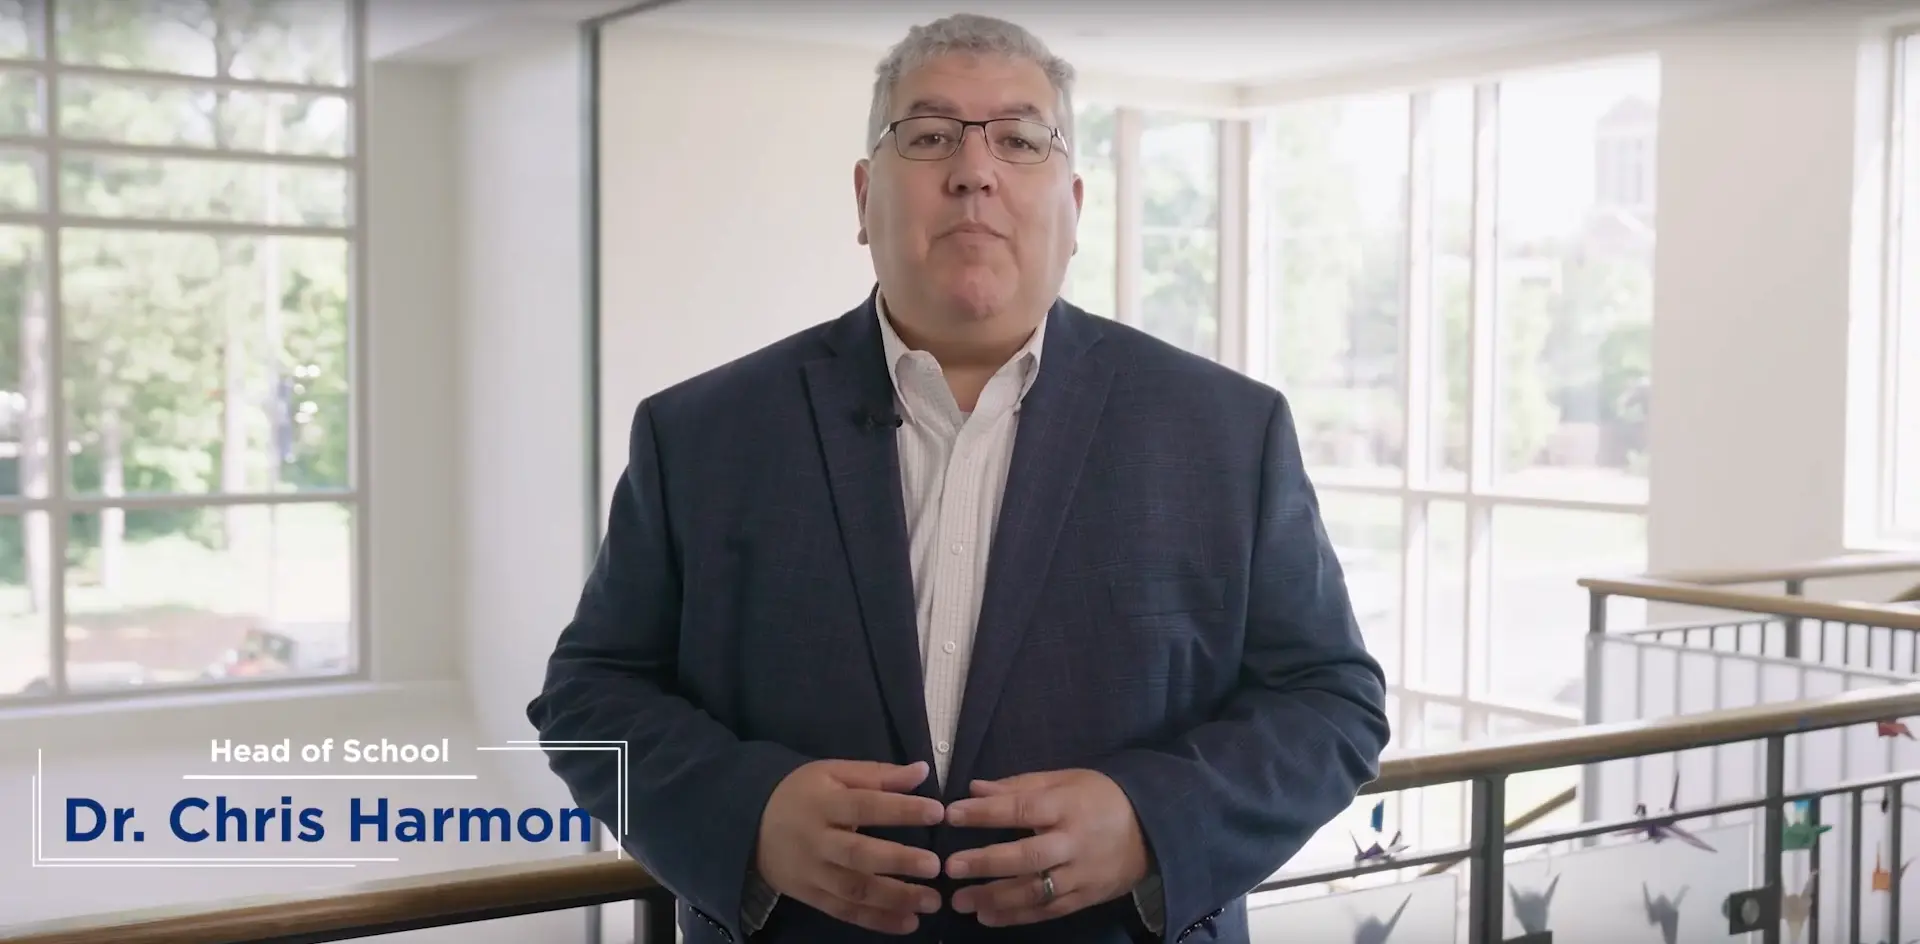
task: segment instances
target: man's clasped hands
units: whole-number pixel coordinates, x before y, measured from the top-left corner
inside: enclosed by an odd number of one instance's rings
[[[985,880],[955,891],[951,906],[989,926],[1026,924],[1059,917],[1130,893],[1148,874],[1148,853],[1131,801],[1111,778],[1092,770],[1076,769],[1033,773],[970,784],[970,796],[949,805],[911,793],[930,773],[925,761],[904,765],[844,760],[822,760],[805,764],[786,777],[770,796],[760,827],[755,866],[762,880],[775,891],[849,923],[885,933],[905,934],[917,929],[919,916],[940,911],[938,891],[902,878],[933,879],[943,873],[954,879]],[[944,822],[958,827],[1028,829],[1033,834],[1014,841],[958,852],[942,863],[935,853],[861,834],[862,827],[930,826]]]

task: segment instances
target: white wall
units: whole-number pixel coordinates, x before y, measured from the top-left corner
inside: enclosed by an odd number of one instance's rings
[[[535,738],[524,708],[541,687],[546,658],[577,600],[588,563],[588,355],[583,294],[581,141],[584,115],[579,45],[571,39],[537,44],[466,66],[452,110],[459,118],[460,212],[447,228],[461,248],[460,385],[462,441],[465,610],[463,668],[477,725],[497,740]],[[520,785],[532,796],[561,796],[559,780],[543,774]]]
[[[874,279],[866,249],[858,245],[852,169],[860,155],[875,56],[816,47],[680,35],[646,28],[644,15],[615,23],[604,32],[601,117],[601,480],[613,483],[625,465],[630,419],[641,397],[820,321],[830,320],[861,302]]]
[[[1862,29],[1856,17],[1808,12],[1791,19],[1680,35],[1659,47],[1663,65],[1659,175],[1661,196],[1653,342],[1655,385],[1649,424],[1653,462],[1652,564],[1656,568],[1735,566],[1820,557],[1844,550],[1844,502],[1856,76]]]
[[[458,155],[453,113],[446,107],[453,85],[439,70],[384,64],[373,69],[368,90],[368,220],[370,456],[371,460],[370,556],[374,665],[380,679],[459,679],[460,576],[458,572],[460,469],[454,464],[459,440],[455,361],[444,353],[459,334],[455,273],[456,245],[446,234],[456,195],[454,178],[446,172]]]

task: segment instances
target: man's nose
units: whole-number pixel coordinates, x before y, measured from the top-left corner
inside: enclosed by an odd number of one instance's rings
[[[985,128],[968,127],[963,130],[959,149],[949,160],[951,167],[948,182],[950,192],[961,194],[992,191],[997,186],[998,160],[992,155]]]

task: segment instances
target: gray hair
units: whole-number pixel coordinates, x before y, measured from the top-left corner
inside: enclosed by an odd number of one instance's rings
[[[865,146],[870,149],[878,143],[888,124],[893,90],[904,75],[934,58],[955,53],[996,55],[1037,64],[1047,76],[1058,97],[1056,120],[1071,163],[1074,149],[1072,90],[1076,71],[1067,61],[1053,54],[1037,36],[1015,23],[980,15],[961,13],[911,28],[877,66],[869,119],[869,131]]]

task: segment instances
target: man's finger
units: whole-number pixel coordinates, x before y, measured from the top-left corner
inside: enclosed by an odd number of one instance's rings
[[[1016,791],[1041,788],[1051,786],[1059,779],[1057,771],[1044,771],[1016,775],[996,780],[975,780],[970,782],[970,791],[973,796],[994,796]]]
[[[971,797],[957,801],[947,807],[947,820],[951,825],[980,828],[1015,828],[1039,830],[1057,825],[1067,810],[1062,793],[1052,790],[1040,789],[1011,792],[995,796]]]
[[[945,808],[938,800],[904,793],[870,789],[848,789],[828,798],[826,813],[830,824],[846,829],[855,829],[868,826],[931,826],[942,822],[945,817]]]
[[[936,913],[940,906],[939,894],[933,889],[882,876],[866,875],[827,864],[817,876],[813,887],[805,897],[806,903],[842,921],[882,933],[909,934],[918,927],[918,915]]]
[[[827,767],[829,774],[842,785],[853,788],[897,792],[909,791],[923,782],[928,774],[928,765],[923,760],[906,765],[898,765],[875,762],[847,760],[834,762]]]
[[[953,903],[957,912],[974,914],[981,925],[997,927],[1030,924],[1059,918],[1093,904],[1088,894],[1077,885],[1072,865],[1052,871],[1054,894],[1050,899],[1038,874],[1002,879],[955,892]]]
[[[929,879],[940,875],[941,863],[938,855],[928,850],[916,848],[851,831],[835,830],[828,833],[821,843],[820,855],[830,864],[868,876],[901,875]]]
[[[830,896],[851,907],[889,912],[930,914],[939,911],[940,895],[935,889],[888,876],[866,873],[855,869],[827,866],[817,881],[819,888]]]
[[[992,927],[1001,927],[1033,924],[1058,918],[1076,911],[1090,904],[1081,894],[1059,896],[1049,905],[1004,911],[982,911],[975,916],[982,925]]]
[[[1012,841],[959,852],[948,859],[946,869],[948,875],[955,879],[1035,876],[1043,870],[1057,868],[1072,859],[1073,841],[1068,834],[1056,831],[1042,833]],[[1056,877],[1056,893],[1060,890]]]

